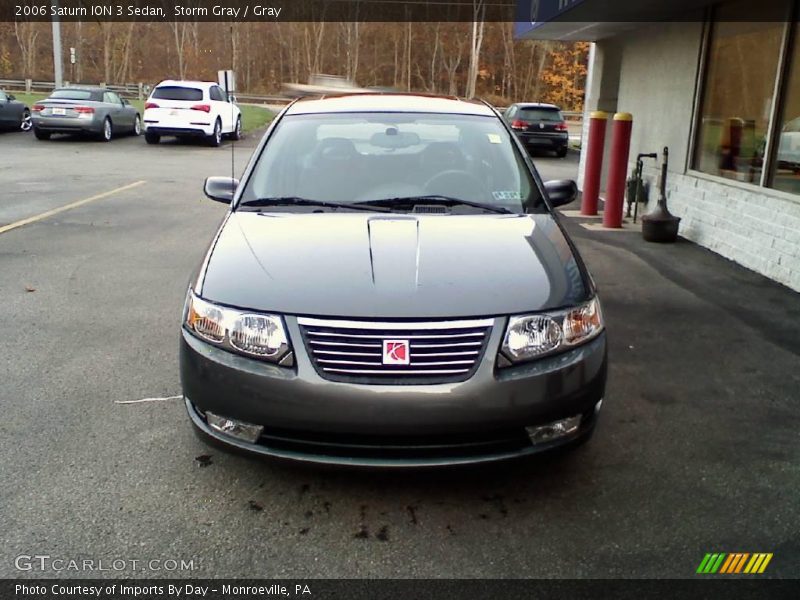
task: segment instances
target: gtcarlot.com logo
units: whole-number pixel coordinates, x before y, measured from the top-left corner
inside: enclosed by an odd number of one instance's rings
[[[707,553],[701,562],[696,572],[698,574],[744,574],[748,575],[759,574],[763,574],[773,557],[773,553]]]
[[[33,572],[112,572],[135,571],[141,572],[150,571],[171,572],[194,571],[196,567],[194,559],[140,559],[118,558],[78,558],[56,557],[44,554],[31,555],[23,554],[14,558],[14,566],[18,571]]]

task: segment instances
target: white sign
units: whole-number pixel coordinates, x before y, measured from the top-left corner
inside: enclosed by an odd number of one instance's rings
[[[233,70],[218,70],[218,82],[220,86],[228,95],[235,93],[236,89],[235,78]]]

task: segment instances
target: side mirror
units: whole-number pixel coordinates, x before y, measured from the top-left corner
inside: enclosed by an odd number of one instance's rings
[[[16,99],[15,95],[11,94],[7,94],[7,97],[8,101],[12,101],[16,100]]]
[[[576,183],[571,180],[554,180],[545,182],[544,187],[551,204],[554,208],[572,203],[576,199],[578,191]]]
[[[230,204],[239,185],[239,180],[228,177],[208,177],[205,181],[204,188],[204,192],[207,197],[215,201]]]
[[[123,106],[128,106],[130,104],[128,100],[123,98],[121,101]]]

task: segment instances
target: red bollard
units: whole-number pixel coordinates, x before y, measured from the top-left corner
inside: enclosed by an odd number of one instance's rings
[[[622,224],[625,188],[633,120],[632,115],[628,113],[617,113],[614,117],[612,134],[611,153],[606,197],[603,218],[603,225],[607,228],[621,228]]]
[[[605,139],[608,114],[602,111],[595,111],[590,114],[590,120],[584,176],[581,212],[582,215],[592,216],[597,215]]]

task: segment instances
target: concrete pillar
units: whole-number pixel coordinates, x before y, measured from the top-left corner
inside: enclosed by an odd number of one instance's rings
[[[591,112],[602,111],[612,114],[618,113],[618,99],[622,59],[622,50],[621,43],[617,40],[602,40],[592,44],[589,57],[589,66],[587,76],[584,112],[584,130],[582,136],[582,149],[579,167],[578,184],[579,189],[583,189],[585,161],[585,151]],[[600,185],[601,191],[605,189],[607,169],[603,170]],[[611,136],[606,136],[605,147],[606,157],[610,150]]]

